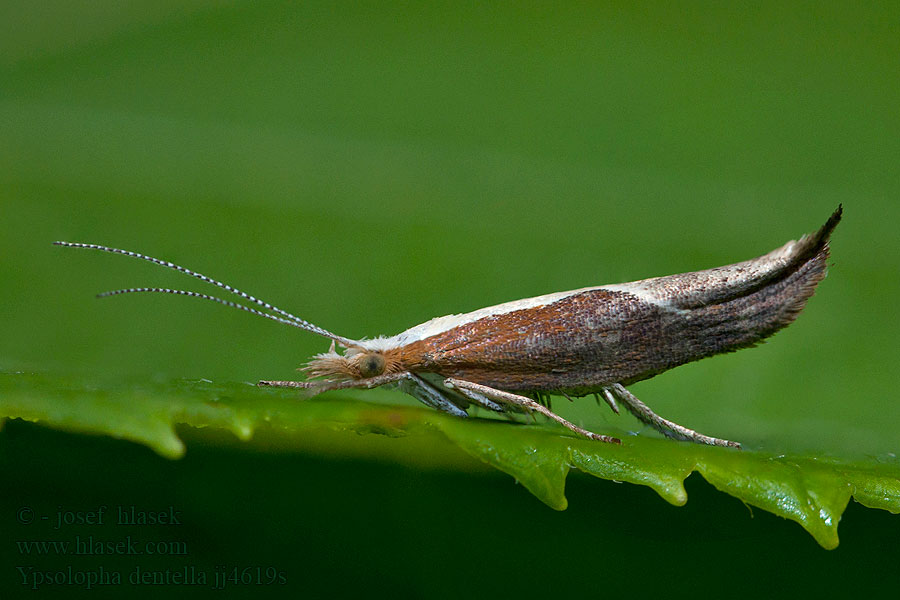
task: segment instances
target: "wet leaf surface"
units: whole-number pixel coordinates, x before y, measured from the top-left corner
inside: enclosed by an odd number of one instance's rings
[[[813,455],[781,455],[749,449],[741,451],[674,442],[649,435],[622,435],[622,446],[603,444],[574,437],[547,423],[528,425],[484,418],[457,419],[425,408],[369,403],[335,395],[301,399],[293,392],[258,388],[250,383],[219,383],[186,380],[114,387],[45,374],[3,374],[0,378],[0,416],[35,422],[47,427],[81,434],[100,434],[144,444],[168,459],[178,459],[188,451],[177,430],[179,426],[225,430],[249,445],[260,428],[274,429],[287,446],[305,447],[308,438],[314,438],[333,455],[379,457],[426,467],[451,464],[464,471],[472,465],[459,457],[447,463],[448,441],[465,453],[510,475],[552,509],[563,510],[569,505],[565,495],[566,476],[573,468],[600,478],[648,486],[673,505],[684,505],[688,500],[683,481],[696,470],[713,486],[747,504],[797,522],[826,549],[838,546],[838,523],[851,498],[868,507],[900,513],[900,462],[893,456],[853,460]],[[385,452],[382,436],[412,438],[422,441],[414,457]],[[281,452],[283,447],[269,446],[266,451]]]

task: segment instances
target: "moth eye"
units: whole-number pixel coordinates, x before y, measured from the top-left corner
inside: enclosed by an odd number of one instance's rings
[[[385,360],[383,356],[379,354],[368,354],[359,361],[359,370],[361,375],[365,378],[373,377],[383,373],[385,366]]]

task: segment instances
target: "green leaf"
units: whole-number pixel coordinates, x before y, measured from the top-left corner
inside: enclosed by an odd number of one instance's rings
[[[718,489],[754,506],[800,523],[825,549],[838,546],[837,524],[851,497],[866,506],[900,513],[900,464],[894,456],[850,461],[811,455],[789,456],[748,450],[742,451],[680,443],[644,435],[624,437],[621,447],[577,438],[550,424],[520,424],[494,419],[460,419],[419,407],[382,405],[336,396],[298,399],[296,392],[258,388],[250,383],[218,384],[206,381],[176,381],[113,387],[42,374],[6,374],[0,375],[0,418],[19,418],[66,431],[107,435],[144,444],[166,458],[178,459],[186,450],[175,428],[180,425],[217,428],[233,433],[239,440],[250,441],[260,428],[270,428],[288,443],[307,447],[312,440],[336,454],[378,456],[428,465],[447,464],[454,447],[510,475],[548,506],[561,511],[568,507],[564,491],[567,474],[572,467],[600,478],[649,486],[670,503],[682,506],[688,499],[682,482],[695,470]],[[412,455],[399,455],[382,443],[372,443],[383,436],[405,438],[421,443]],[[460,469],[473,467],[456,452],[449,462]]]

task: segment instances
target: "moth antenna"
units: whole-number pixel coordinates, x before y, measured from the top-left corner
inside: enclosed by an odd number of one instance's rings
[[[59,241],[55,241],[54,245],[73,248],[93,249],[140,259],[168,268],[175,270],[221,288],[280,315],[279,317],[236,303],[227,301],[207,294],[162,288],[132,288],[102,293],[97,296],[102,297],[137,292],[150,292],[169,293],[197,297],[210,300],[255,314],[314,333],[338,342],[347,347],[352,347],[358,345],[356,341],[337,335],[242,291],[197,272],[164,260],[159,259],[131,251],[94,244]]]
[[[277,322],[308,330],[307,328],[296,321],[260,311],[244,305],[206,294],[185,290],[165,288],[145,287],[140,288],[129,288],[109,291],[97,294],[96,298],[100,298],[131,293],[163,293],[187,296],[208,300],[215,302],[273,320]]]

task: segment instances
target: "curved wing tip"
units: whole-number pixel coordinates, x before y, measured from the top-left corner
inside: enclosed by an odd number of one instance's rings
[[[828,219],[821,229],[821,236],[827,239],[836,226],[841,221],[843,210],[842,202]]]

